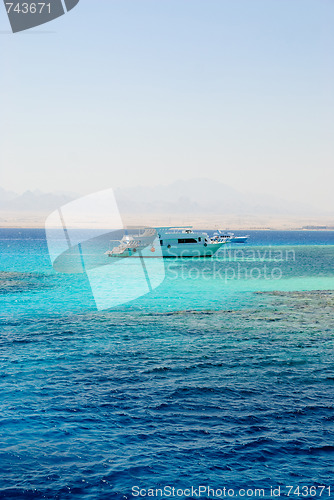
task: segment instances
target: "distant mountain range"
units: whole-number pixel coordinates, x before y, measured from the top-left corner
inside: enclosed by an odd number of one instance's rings
[[[312,206],[275,198],[267,195],[246,194],[226,185],[209,179],[202,179],[182,180],[176,181],[168,185],[161,185],[153,187],[141,186],[129,188],[121,188],[115,189],[115,194],[121,213],[132,214],[180,214],[193,215],[208,214],[263,215],[327,215]],[[0,211],[48,213],[80,196],[80,195],[57,193],[44,193],[38,190],[32,191],[27,191],[20,195],[0,188]]]
[[[202,179],[182,180],[176,181],[170,184],[153,187],[142,186],[130,188],[115,189],[115,194],[121,213],[144,213],[197,214],[218,214],[253,215],[322,215],[323,213],[313,206],[276,198],[270,195],[259,195],[243,193],[229,186],[209,179]]]
[[[64,204],[65,204],[77,197],[64,194],[44,193],[38,190],[31,191],[27,191],[22,194],[18,194],[11,191],[7,191],[1,188],[0,189],[0,210],[14,212],[43,212],[43,213],[51,211]]]

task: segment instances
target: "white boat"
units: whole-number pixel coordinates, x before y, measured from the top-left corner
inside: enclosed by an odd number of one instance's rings
[[[157,228],[163,257],[210,257],[214,255],[225,242],[212,239],[207,233],[200,231],[193,232],[192,226],[187,226],[185,227],[167,227]]]
[[[249,235],[241,236],[237,236],[236,237],[234,233],[224,233],[223,231],[219,231],[213,234],[212,238],[213,240],[222,242],[227,243],[246,243],[246,242],[249,237]]]
[[[155,245],[159,244],[159,242],[156,229],[151,228],[136,228],[135,230],[129,231],[119,240],[111,240],[110,243],[111,248],[104,253],[109,257],[126,257],[135,256],[142,257],[145,250],[150,249],[151,253],[155,253]]]
[[[161,227],[154,229],[147,228],[143,232],[136,234],[125,234],[121,240],[116,240],[111,242],[112,248],[104,254],[110,257],[127,257],[131,256],[146,257],[163,257],[167,258],[184,257],[210,257],[214,255],[225,242],[210,237],[206,232],[200,231],[193,232],[191,225],[184,227]],[[157,252],[156,246],[160,247]]]

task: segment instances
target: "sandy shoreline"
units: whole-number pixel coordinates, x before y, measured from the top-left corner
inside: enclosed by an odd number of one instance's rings
[[[167,226],[191,226],[195,229],[213,229],[236,230],[294,230],[303,229],[326,230],[334,230],[334,217],[305,217],[287,216],[283,217],[267,216],[257,216],[253,215],[243,216],[233,214],[223,215],[205,215],[201,216],[188,214],[169,214],[150,214],[123,214],[122,219],[125,226],[133,226],[137,225],[154,227]],[[48,213],[9,213],[0,212],[0,229],[9,228],[32,228],[30,229],[44,228]],[[108,228],[108,218],[106,217],[97,224],[100,228]]]

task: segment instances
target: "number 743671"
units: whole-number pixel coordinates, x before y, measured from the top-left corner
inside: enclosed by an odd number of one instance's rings
[[[44,11],[49,13],[50,15],[51,11],[51,3],[31,3],[29,4],[25,2],[21,3],[22,2],[16,2],[10,3],[9,1],[6,5],[7,13],[14,12],[21,14],[40,14]]]

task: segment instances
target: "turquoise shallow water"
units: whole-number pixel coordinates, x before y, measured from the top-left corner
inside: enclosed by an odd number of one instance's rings
[[[286,485],[331,485],[333,495],[334,423],[334,369],[333,354],[334,332],[334,234],[329,232],[255,232],[241,254],[223,252],[216,258],[166,262],[166,278],[163,284],[148,295],[114,309],[97,312],[87,277],[56,274],[51,269],[43,230],[0,230],[1,413],[0,418],[0,498],[71,498],[90,499],[135,498],[131,492],[133,486],[160,488],[169,485],[182,488],[209,484],[212,488],[229,487],[238,497],[240,488],[263,488],[270,499],[270,486],[282,487],[282,496]],[[201,498],[213,497],[204,493]]]

